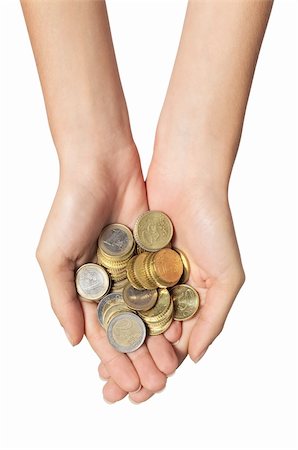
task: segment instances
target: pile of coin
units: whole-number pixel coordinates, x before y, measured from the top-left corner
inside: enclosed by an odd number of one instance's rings
[[[104,228],[98,239],[98,249],[97,254],[98,264],[105,267],[110,276],[113,281],[118,282],[126,279],[126,268],[127,264],[135,252],[136,243],[130,230],[125,225],[119,224],[116,226],[112,224]]]
[[[133,231],[121,224],[110,224],[103,229],[98,240],[97,260],[98,264],[90,263],[85,264],[76,271],[76,287],[81,300],[89,301],[98,303],[97,312],[99,322],[106,331],[109,343],[119,351],[127,353],[135,350],[141,346],[147,335],[157,335],[165,332],[174,320],[186,320],[192,317],[197,312],[199,305],[199,296],[196,290],[185,282],[189,279],[190,269],[188,259],[182,251],[176,248],[171,248],[171,242],[173,235],[173,226],[168,216],[161,211],[147,211],[137,218]]]

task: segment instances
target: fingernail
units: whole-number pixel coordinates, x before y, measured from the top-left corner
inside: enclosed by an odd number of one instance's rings
[[[138,393],[142,388],[142,385],[140,385],[137,390],[129,392],[132,394]]]
[[[202,351],[197,357],[198,358],[194,358],[193,361],[196,363],[202,358],[208,349],[208,347]]]
[[[74,345],[74,341],[73,343],[71,336],[70,338],[70,334],[64,329],[65,334],[68,340],[73,347]]]
[[[179,343],[180,341],[180,339],[177,340],[177,341],[172,344],[175,345]]]

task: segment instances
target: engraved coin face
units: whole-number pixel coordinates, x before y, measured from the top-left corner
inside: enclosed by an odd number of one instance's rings
[[[148,251],[157,251],[164,247],[168,245],[172,238],[173,234],[173,227],[172,223],[167,215],[162,212],[158,211],[147,211],[140,216],[137,220],[134,227],[134,236],[136,241],[139,246]]]
[[[109,307],[119,303],[123,302],[123,298],[121,294],[119,293],[111,293],[109,294],[104,296],[100,301],[97,307],[97,313],[98,319],[101,325],[104,326],[104,324],[103,317],[105,312]]]
[[[157,301],[158,293],[156,289],[150,290],[139,290],[134,288],[131,284],[127,284],[123,290],[123,298],[126,304],[131,308],[137,311],[145,311],[151,309]]]
[[[198,292],[191,286],[186,284],[182,284],[173,287],[170,291],[171,297],[173,301],[174,307],[174,319],[180,321],[186,320],[192,318],[197,311],[199,307],[199,303],[200,301]]]
[[[76,287],[78,293],[83,299],[97,301],[106,294],[110,286],[110,281],[109,277],[107,273],[103,267],[93,263],[88,263],[83,265],[77,270],[75,279]]]
[[[122,312],[113,317],[109,324],[107,328],[107,333],[108,339],[110,343],[114,348],[120,352],[125,353],[133,352],[140,347],[143,343],[145,339],[146,335],[146,328],[144,323],[140,317],[135,314],[131,312]]]
[[[102,231],[99,237],[98,241],[98,245],[102,250],[105,253],[110,256],[120,257],[129,253],[132,248],[134,244],[133,237],[132,233],[129,228],[124,225],[120,224],[112,224],[105,227]]]
[[[180,257],[178,253],[173,250],[169,248],[166,248],[161,250],[155,255],[154,260],[154,265],[156,274],[160,280],[170,284],[174,284],[178,282],[183,272],[183,265]]]

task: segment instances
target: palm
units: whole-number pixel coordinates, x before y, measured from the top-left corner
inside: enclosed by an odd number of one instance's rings
[[[188,352],[195,358],[198,342],[201,349],[209,345],[221,330],[226,316],[231,306],[231,298],[229,302],[226,298],[232,296],[226,293],[232,288],[235,296],[239,288],[232,278],[242,271],[241,262],[231,216],[227,200],[216,196],[212,192],[202,191],[186,177],[174,176],[169,166],[168,170],[162,171],[162,164],[157,166],[153,163],[150,168],[147,179],[147,191],[149,208],[165,211],[173,221],[175,232],[173,244],[185,252],[189,258],[191,269],[190,278],[188,282],[196,288],[200,295],[200,308],[197,314],[191,319],[182,323],[182,336],[176,347],[181,362]]]
[[[103,170],[74,183],[67,176],[63,176],[41,238],[40,247],[42,257],[40,262],[47,281],[54,311],[66,330],[71,330],[75,343],[79,342],[85,333],[92,347],[103,362],[116,385],[109,385],[118,395],[111,395],[110,398],[118,398],[137,389],[140,384],[148,387],[149,391],[155,392],[164,386],[166,378],[163,372],[171,372],[177,367],[177,360],[171,344],[162,336],[150,338],[142,347],[128,356],[119,353],[109,345],[105,332],[98,323],[96,312],[96,305],[88,302],[79,302],[75,291],[74,270],[86,262],[96,261],[97,239],[103,227],[108,224],[117,222],[125,224],[132,228],[137,217],[148,208],[146,192],[138,155],[135,151],[126,155],[125,164],[119,164],[117,168],[111,161],[111,168],[108,172]]]

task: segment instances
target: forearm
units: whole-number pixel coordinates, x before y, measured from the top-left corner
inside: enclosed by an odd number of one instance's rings
[[[131,139],[130,129],[126,105],[119,77],[106,10],[105,1],[27,1],[21,2],[40,78],[50,127],[60,160],[64,161],[80,157],[80,153],[84,154],[85,163],[88,163],[88,156],[94,158],[100,147],[100,152],[110,151],[113,146],[118,147],[125,146]]]
[[[247,102],[257,58],[272,6],[272,1],[207,1],[190,1],[188,7],[178,52],[164,105],[162,111],[156,136],[156,150],[168,153],[169,159],[173,148],[180,149],[182,159],[190,157],[198,162],[200,178],[208,177],[210,183],[218,182],[227,187],[230,174],[239,143]]]

